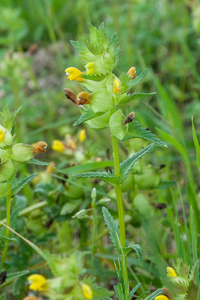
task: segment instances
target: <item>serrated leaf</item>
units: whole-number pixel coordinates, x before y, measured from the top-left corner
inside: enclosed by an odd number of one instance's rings
[[[126,128],[126,125],[128,129],[125,134],[123,138],[123,141],[127,141],[128,139],[135,138],[141,138],[152,141],[160,146],[165,147],[167,147],[167,145],[155,136],[151,131],[147,130],[146,129],[142,127],[142,125],[138,123],[139,122],[133,120],[133,121],[125,125]]]
[[[130,298],[131,300],[134,294],[140,286],[142,284],[140,283],[139,283],[131,290],[130,294]]]
[[[58,170],[60,169],[56,169],[57,172],[64,174],[73,175],[71,174],[83,172],[90,171],[101,168],[109,167],[113,166],[113,161],[103,161],[101,162],[91,162],[83,164],[82,164],[75,166],[64,169]]]
[[[162,288],[161,287],[160,289],[158,289],[146,298],[144,299],[147,300],[153,300],[158,296],[164,293],[163,292]]]
[[[47,166],[50,164],[47,162],[43,162],[36,159],[32,159],[28,161],[27,164],[32,164],[42,166]]]
[[[132,94],[125,97],[118,102],[118,105],[125,105],[131,102],[132,101],[142,98],[145,98],[153,95],[157,93],[156,92],[148,93],[144,93],[138,92],[133,94]]]
[[[120,78],[121,85],[123,92],[128,91],[139,83],[143,79],[146,74],[148,70],[149,69],[145,69],[139,76],[136,76],[136,78],[132,80],[131,79],[127,73],[123,73],[121,74],[119,80]]]
[[[34,173],[21,180],[18,184],[18,185],[13,188],[12,189],[12,195],[14,195],[18,193],[22,188],[34,178],[38,173]]]
[[[114,285],[114,289],[116,293],[119,300],[123,300],[124,299],[124,295],[123,288],[121,283],[117,284],[115,287]]]
[[[27,270],[23,271],[21,271],[8,274],[7,275],[6,281],[1,285],[0,284],[0,288],[2,288],[8,284],[12,281],[25,275],[29,274],[29,271]]]
[[[119,177],[115,177],[115,175],[109,172],[85,172],[87,173],[82,173],[74,174],[73,176],[80,178],[98,178],[103,180],[109,183],[114,186],[115,185],[118,183],[119,183]]]
[[[3,242],[4,240],[4,243],[13,242],[11,241],[16,242],[16,239],[14,238],[10,238],[0,234],[0,238]]]
[[[81,124],[96,117],[100,116],[105,113],[103,112],[95,112],[92,110],[87,110],[89,111],[85,111],[87,112],[81,116],[73,125],[74,126]]]
[[[154,144],[153,143],[148,146],[135,154],[131,156],[126,160],[121,163],[120,166],[120,182],[122,183],[126,178],[129,172],[136,161],[138,160],[147,153],[153,148]]]
[[[142,73],[141,72],[139,76],[135,76],[137,77],[129,82],[129,87],[131,88],[137,85],[138,84],[139,84],[146,74],[148,70],[149,69],[145,69]]]
[[[141,267],[142,265],[144,260],[143,258],[143,254],[141,246],[138,244],[131,244],[129,245],[127,246],[129,247],[123,247],[122,250],[125,256],[131,251],[134,250],[136,253],[138,257],[138,260],[140,264]]]
[[[106,224],[109,231],[110,237],[114,247],[118,252],[118,254],[121,250],[120,239],[120,231],[116,223],[113,218],[109,212],[107,208],[103,207],[102,210],[102,211],[104,218]]]

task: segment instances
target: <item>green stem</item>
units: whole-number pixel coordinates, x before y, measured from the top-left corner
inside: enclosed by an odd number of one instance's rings
[[[94,259],[96,252],[97,246],[96,248],[96,243],[97,227],[97,220],[96,203],[94,199],[93,201],[93,205],[92,203],[93,209],[93,231],[92,248],[92,253],[91,270],[91,276],[93,276],[94,270]]]
[[[7,184],[8,186],[7,201],[6,199],[7,207],[7,226],[11,227],[10,226],[10,211],[11,195],[12,195],[11,190],[11,186],[8,182]],[[8,242],[6,242],[4,250],[2,257],[2,267],[4,263],[4,261],[5,261],[8,249]],[[10,229],[6,228],[6,237],[9,238],[9,230]]]

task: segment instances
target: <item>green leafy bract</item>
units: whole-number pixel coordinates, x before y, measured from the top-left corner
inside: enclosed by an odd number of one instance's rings
[[[128,174],[135,162],[147,153],[153,148],[154,144],[153,143],[148,146],[135,154],[131,156],[126,160],[121,163],[120,166],[120,182],[122,183],[126,178]]]
[[[35,177],[38,173],[34,173],[30,175],[20,181],[19,181],[17,185],[13,186],[12,190],[12,194],[14,195],[18,193],[21,189]]]
[[[139,84],[146,74],[148,70],[149,69],[145,69],[139,76],[136,76],[136,78],[132,80],[130,80],[130,78],[128,74],[126,73],[122,73],[119,78],[121,85],[122,89],[125,93],[126,90],[127,92],[132,88],[138,84]]]
[[[153,95],[157,93],[156,92],[150,93],[146,93],[136,92],[138,93],[134,93],[125,97],[118,102],[118,105],[125,105],[131,102],[132,101],[136,100],[140,98],[145,98]]]
[[[134,294],[140,286],[142,284],[140,283],[139,283],[131,290],[130,294],[130,298],[131,300]]]
[[[136,251],[136,255],[137,254],[140,265],[142,266],[144,260],[143,257],[142,249],[140,245],[138,244],[129,244],[131,245],[127,245],[129,246],[127,247],[122,248],[122,250],[124,254],[125,255],[126,255],[131,251],[133,250]]]
[[[114,247],[118,252],[119,254],[121,250],[120,239],[120,231],[116,223],[113,218],[109,212],[107,208],[103,207],[102,210],[102,211],[104,218],[106,224],[109,231],[110,237]]]
[[[72,125],[75,126],[81,124],[87,121],[102,115],[105,112],[94,112],[93,110],[89,109]]]

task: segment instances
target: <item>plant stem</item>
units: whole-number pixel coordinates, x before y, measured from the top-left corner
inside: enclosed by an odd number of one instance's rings
[[[7,205],[7,226],[11,227],[10,226],[10,211],[11,195],[11,186],[8,182],[7,184],[8,186],[7,201],[6,199],[7,203],[6,201]],[[4,250],[2,257],[2,267],[4,263],[4,261],[5,261],[8,249],[8,242],[6,242]],[[10,229],[6,228],[6,236],[8,239],[9,235],[9,230]]]
[[[116,184],[115,188],[117,203],[118,207],[118,211],[120,228],[120,238],[121,246],[125,248],[125,231],[124,212],[123,205],[121,188],[121,184]],[[115,137],[112,137],[113,156],[114,160],[114,167],[115,175],[116,177],[120,176],[120,168],[119,157],[118,142]],[[126,295],[125,299],[129,299],[129,291],[128,274],[126,256],[122,255],[121,256],[121,262],[123,273]]]
[[[93,230],[92,247],[92,253],[91,270],[91,276],[93,276],[94,270],[94,259],[96,252],[97,246],[96,248],[96,243],[97,227],[97,220],[96,203],[94,199],[92,204],[93,210]]]

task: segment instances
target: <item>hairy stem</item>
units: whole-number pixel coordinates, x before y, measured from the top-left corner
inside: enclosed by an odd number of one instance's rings
[[[93,277],[94,269],[94,259],[96,252],[96,243],[97,227],[97,219],[96,204],[94,199],[93,201],[93,205],[92,203],[93,209],[93,230],[92,247],[92,253],[91,270],[91,274]]]

